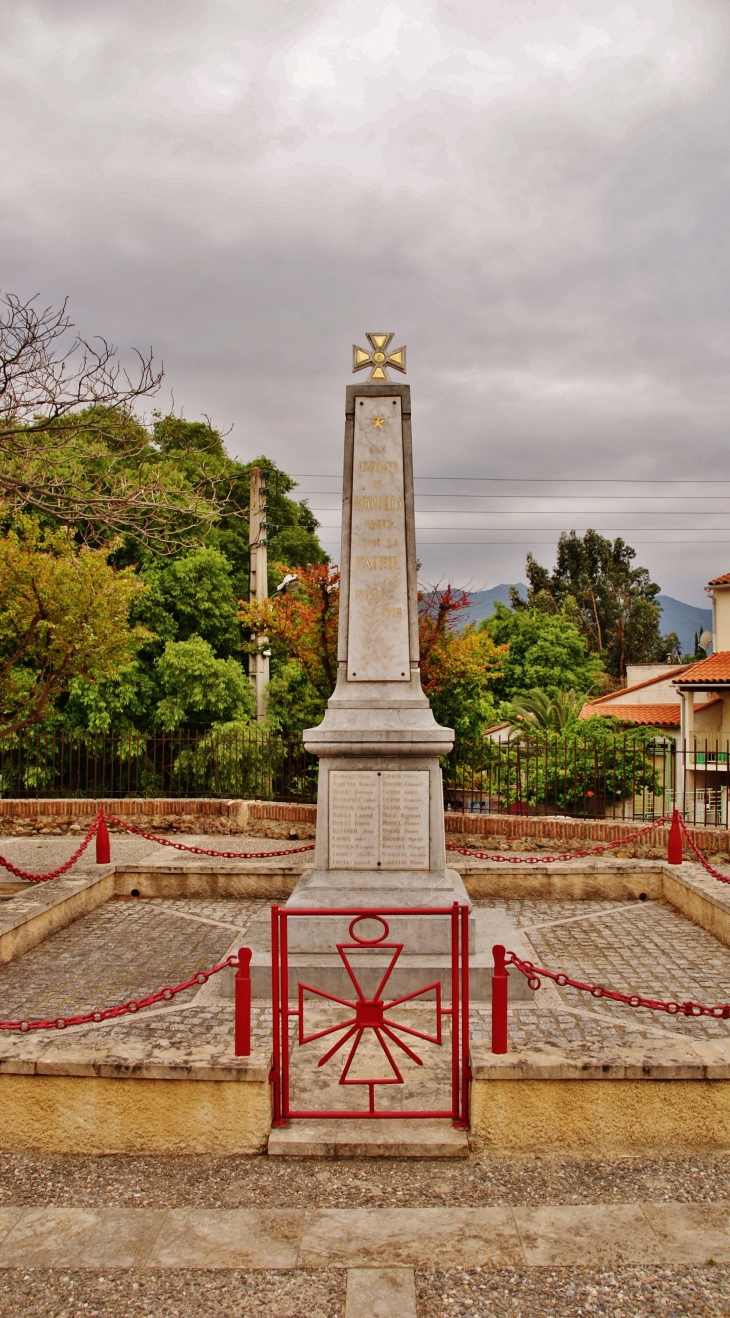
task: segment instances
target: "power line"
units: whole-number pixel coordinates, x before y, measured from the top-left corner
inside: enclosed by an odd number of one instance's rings
[[[707,526],[695,527],[688,526],[668,527],[651,526],[647,527],[629,527],[612,525],[605,527],[586,527],[586,529],[631,534],[636,531],[651,529],[660,531],[674,529],[678,532],[686,531],[693,532],[707,532],[711,530],[724,531],[724,526],[715,528]],[[464,533],[476,529],[492,530],[497,532],[512,529],[522,529],[511,526],[505,527],[491,526],[484,527],[464,528]],[[554,531],[556,533],[562,533],[559,527],[547,526],[536,526],[523,529],[538,532]],[[429,531],[442,530],[446,531],[459,528],[432,526],[421,526],[420,529]],[[323,524],[323,529],[336,529],[338,524]],[[577,531],[577,526],[570,529]]]
[[[417,535],[417,545],[443,546],[447,547],[472,546],[482,546],[486,547],[511,545],[516,546],[547,546],[555,548],[556,543],[554,539],[549,541],[537,542],[531,539],[507,541],[479,540],[445,541],[426,541]],[[644,540],[634,539],[634,545],[651,546],[655,545],[659,546],[672,545],[678,547],[685,545],[711,545],[720,547],[724,545],[730,545],[730,540],[680,540],[676,539],[668,540]],[[339,544],[340,540],[327,540],[321,537],[321,544]]]
[[[420,493],[416,492],[415,499],[479,499],[506,500],[521,497],[534,500],[567,501],[581,501],[587,498],[602,499],[620,499],[623,503],[630,501],[650,502],[655,501],[665,502],[682,500],[705,501],[714,501],[720,499],[730,499],[730,494],[704,495],[679,494],[674,496],[609,494],[603,495],[589,495],[530,494],[525,492],[511,494],[503,494],[481,493],[473,494],[458,492],[443,494]],[[304,490],[300,492],[306,497],[327,496],[338,497],[338,491],[322,490]]]
[[[644,483],[656,485],[705,485],[730,484],[730,478],[704,479],[685,478],[661,479],[652,477],[616,478],[598,478],[594,477],[578,478],[549,478],[539,477],[529,478],[464,475],[460,476],[434,475],[415,475],[415,480],[468,481],[486,481],[496,483],[513,483],[517,484],[534,483],[543,484],[547,483],[558,484],[580,483],[585,484],[640,484]],[[342,472],[335,473],[290,473],[298,479],[336,479],[342,482]]]

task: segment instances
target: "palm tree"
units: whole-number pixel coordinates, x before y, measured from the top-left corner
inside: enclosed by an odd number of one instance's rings
[[[513,727],[513,735],[517,738],[525,735],[548,732],[564,732],[571,723],[575,722],[582,706],[582,698],[574,691],[560,691],[553,697],[539,687],[513,698],[508,714],[509,720]]]

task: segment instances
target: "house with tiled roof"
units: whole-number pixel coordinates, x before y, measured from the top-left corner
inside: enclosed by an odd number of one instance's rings
[[[639,681],[637,667],[627,669],[628,685],[608,695],[586,703],[581,712],[581,719],[604,716],[620,718],[630,726],[652,725],[676,741],[676,800],[687,816],[697,822],[727,823],[730,784],[730,571],[711,580],[705,588],[713,607],[712,652],[706,659],[687,665],[656,665]]]
[[[584,704],[580,716],[582,720],[600,716],[616,718],[632,726],[652,726],[660,729],[677,740],[681,736],[682,701],[676,685],[677,680],[696,665],[657,664],[653,665],[629,665],[627,669],[628,685]],[[699,732],[714,731],[718,720],[717,698],[712,694],[701,697],[694,708],[695,726]]]

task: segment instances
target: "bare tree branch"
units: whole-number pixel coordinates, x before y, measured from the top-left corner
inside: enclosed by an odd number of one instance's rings
[[[231,496],[232,478],[212,468],[195,486],[175,471],[172,462],[162,467],[149,433],[135,415],[135,405],[158,392],[164,370],[155,366],[153,354],[136,351],[138,366],[132,374],[119,362],[116,348],[101,336],[90,342],[77,333],[64,304],[59,308],[39,308],[37,296],[25,301],[10,292],[0,296],[0,502],[9,512],[29,511],[71,524],[88,544],[129,532],[158,552],[172,552],[196,527],[204,531],[225,508]],[[211,426],[211,453],[215,445]]]

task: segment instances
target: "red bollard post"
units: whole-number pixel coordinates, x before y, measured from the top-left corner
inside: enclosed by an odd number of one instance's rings
[[[679,811],[675,808],[673,812],[673,817],[669,832],[667,860],[669,864],[674,865],[683,863],[683,853],[682,836]]]
[[[99,826],[96,833],[96,863],[101,864],[107,864],[111,862],[110,847],[110,841],[107,826],[103,812],[102,812]]]
[[[505,965],[505,947],[501,945],[493,945],[494,968],[491,982],[492,994],[492,1052],[496,1054],[503,1054],[508,1052],[508,984],[509,974]]]
[[[234,1027],[236,1056],[249,1056],[251,1051],[251,988],[250,965],[252,950],[247,948],[239,948],[238,966],[235,978],[235,1023]]]

